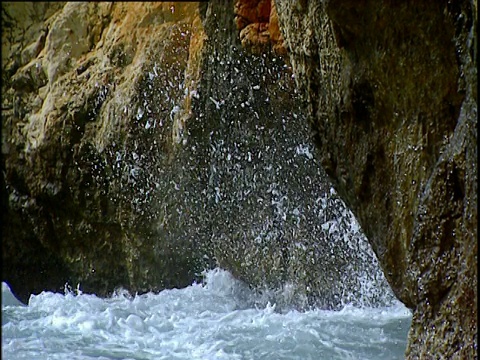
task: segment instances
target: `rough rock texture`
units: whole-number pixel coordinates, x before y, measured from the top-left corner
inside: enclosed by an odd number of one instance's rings
[[[73,286],[80,282],[83,291],[107,294],[118,285],[139,292],[174,286],[185,286],[192,282],[202,249],[192,243],[187,219],[182,214],[189,209],[178,197],[177,185],[182,179],[181,160],[172,163],[171,156],[181,121],[174,120],[180,106],[190,103],[185,93],[198,72],[194,61],[201,42],[201,24],[197,3],[73,3],[2,3],[2,166],[5,176],[5,190],[2,194],[3,277],[24,301],[30,293],[45,290],[60,290],[67,281]]]
[[[203,268],[219,264],[254,286],[279,290],[279,299],[302,308],[310,306],[337,307],[347,300],[381,304],[393,298],[375,257],[351,214],[332,192],[323,171],[317,163],[313,143],[289,67],[276,53],[282,53],[275,7],[262,2],[254,12],[230,0],[207,3],[2,3],[2,18],[6,29],[3,34],[2,149],[5,179],[3,233],[3,278],[25,302],[29,294],[45,290],[61,291],[67,281],[72,287],[79,283],[82,291],[105,295],[119,286],[137,292],[189,285]],[[247,23],[262,23],[268,29],[267,44],[262,37],[253,37],[247,43],[238,24],[241,13]],[[361,286],[374,282],[379,286],[367,293]]]
[[[394,292],[414,313],[406,356],[410,358],[442,358],[471,359],[476,357],[477,343],[477,54],[477,1],[446,2],[342,1],[297,1],[275,0],[286,47],[299,85],[305,94],[316,135],[321,163],[334,181],[339,192],[356,215],[375,251]]]
[[[275,53],[279,55],[287,55],[283,43],[283,38],[280,31],[278,21],[278,15],[276,11],[275,3],[271,0],[237,0],[234,7],[235,19],[241,42],[243,48],[252,53],[259,54],[267,52],[271,49]]]

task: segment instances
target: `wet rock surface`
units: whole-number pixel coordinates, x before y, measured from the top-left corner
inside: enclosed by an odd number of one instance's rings
[[[191,284],[199,250],[182,238],[183,224],[176,212],[177,195],[174,177],[179,176],[178,163],[172,163],[174,115],[185,100],[185,79],[194,69],[188,64],[190,51],[194,55],[198,38],[190,38],[199,21],[198,5],[191,3],[160,3],[8,3],[2,4],[4,50],[2,54],[2,156],[6,190],[3,194],[3,277],[24,301],[30,293],[45,290],[61,291],[66,282],[75,287],[79,282],[84,291],[104,295],[121,286],[139,292]]]
[[[476,2],[463,1],[455,4],[440,3],[430,4],[361,1],[305,2],[305,6],[296,6],[303,2],[280,1],[276,2],[282,32],[297,80],[308,102],[308,110],[317,133],[316,138],[321,163],[358,219],[376,253],[394,292],[414,313],[407,354],[409,358],[445,357],[450,358],[474,358],[477,348],[477,226],[477,139]]]
[[[374,255],[349,211],[336,195],[318,161],[311,132],[305,117],[302,101],[296,92],[290,66],[272,51],[256,57],[254,49],[243,49],[237,33],[233,16],[227,16],[228,5],[211,2],[206,14],[205,27],[207,35],[204,70],[200,84],[199,102],[192,108],[200,121],[189,121],[187,147],[195,147],[193,163],[206,162],[199,175],[205,185],[203,191],[208,199],[210,232],[215,257],[220,264],[251,285],[260,288],[273,288],[281,293],[286,286],[294,305],[304,309],[313,306],[336,308],[349,301],[363,301],[372,305],[384,304],[392,298]],[[367,291],[362,284],[377,283],[378,288]]]

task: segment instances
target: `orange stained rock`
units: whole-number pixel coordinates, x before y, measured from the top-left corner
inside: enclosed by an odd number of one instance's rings
[[[270,14],[268,31],[270,36],[270,40],[272,44],[273,51],[277,54],[282,55],[286,55],[287,53],[286,49],[284,46],[284,39],[281,33],[279,23],[278,15],[276,10],[275,1],[271,0],[272,4]]]
[[[235,20],[237,28],[240,32],[240,38],[243,46],[247,49],[254,53],[259,53],[267,51],[271,49],[276,53],[280,55],[285,55],[286,51],[283,45],[283,38],[280,33],[277,14],[274,2],[274,0],[237,0],[234,7],[235,16]]]
[[[271,4],[271,0],[238,0],[235,4],[234,10],[236,17],[237,28],[241,30],[243,28],[247,25],[251,23],[268,22],[270,15]]]

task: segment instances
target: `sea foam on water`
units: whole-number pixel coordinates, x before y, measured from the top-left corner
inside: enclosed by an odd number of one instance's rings
[[[4,359],[190,359],[369,359],[403,359],[407,334],[411,319],[410,311],[398,302],[386,307],[371,308],[347,305],[338,311],[312,309],[303,312],[292,309],[277,310],[276,305],[249,288],[225,270],[216,269],[205,272],[203,283],[196,283],[183,289],[173,289],[133,296],[121,291],[109,298],[104,299],[79,291],[67,290],[65,294],[46,292],[31,296],[27,307],[15,299],[7,284],[2,283],[2,354]]]

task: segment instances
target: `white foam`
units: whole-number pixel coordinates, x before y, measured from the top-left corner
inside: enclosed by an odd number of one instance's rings
[[[312,310],[303,312],[295,310],[278,312],[275,304],[251,306],[255,294],[225,271],[218,269],[205,273],[205,283],[192,285],[184,289],[174,289],[134,296],[120,293],[106,299],[78,292],[59,294],[47,292],[31,296],[28,306],[10,306],[3,309],[3,316],[6,320],[3,325],[2,347],[4,358],[17,359],[47,358],[52,359],[183,359],[361,359],[402,359],[406,343],[406,337],[411,317],[408,311],[399,303],[394,306],[381,308],[358,308],[347,304],[341,311]]]
[[[22,302],[15,297],[12,292],[9,285],[5,282],[2,282],[2,308],[8,306],[26,306]]]

